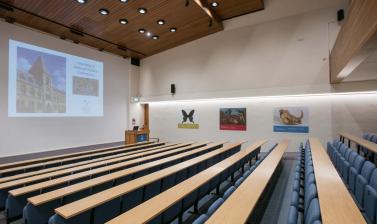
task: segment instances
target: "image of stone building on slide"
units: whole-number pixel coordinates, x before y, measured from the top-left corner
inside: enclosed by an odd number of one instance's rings
[[[18,54],[19,52],[17,71],[17,108],[16,106],[17,113],[66,113],[66,107],[65,74],[65,66],[64,69],[64,75],[61,71],[55,74],[57,70],[56,66],[60,65],[60,68],[65,65],[65,58],[27,49],[19,49]],[[46,64],[46,59],[50,64],[50,70]],[[52,70],[51,66],[55,66]]]

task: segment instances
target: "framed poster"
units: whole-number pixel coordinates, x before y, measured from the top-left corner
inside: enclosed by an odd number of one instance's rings
[[[273,131],[276,132],[281,132],[302,133],[309,133],[309,128],[308,119],[309,111],[307,107],[281,107],[277,108],[274,108],[273,117]]]
[[[221,108],[220,111],[220,130],[229,130],[242,131],[246,131],[246,108]]]
[[[196,124],[194,120],[195,110],[191,109],[193,110],[181,110],[181,123],[178,123],[178,128],[185,129],[199,129],[199,124]]]

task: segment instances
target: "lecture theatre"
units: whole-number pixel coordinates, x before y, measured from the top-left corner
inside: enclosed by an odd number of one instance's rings
[[[377,224],[377,0],[0,0],[0,224]]]

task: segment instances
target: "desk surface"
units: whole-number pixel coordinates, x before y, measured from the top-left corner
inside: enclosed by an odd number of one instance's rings
[[[353,142],[354,142],[361,146],[366,148],[375,153],[377,153],[377,144],[375,143],[364,139],[347,133],[339,133],[339,135],[352,141]]]
[[[146,160],[167,156],[185,151],[195,147],[199,147],[204,145],[204,143],[199,143],[192,145],[187,146],[184,144],[179,144],[174,147],[175,149],[160,153],[153,154],[130,160],[110,165],[97,168],[82,172],[46,181],[31,185],[19,188],[8,192],[13,196],[18,196],[23,195],[30,192],[43,189],[61,184],[66,182],[75,180],[81,178],[90,176],[102,173],[110,172],[121,168],[126,169],[125,167],[136,165]]]
[[[268,141],[266,140],[261,140],[250,146],[246,149],[241,151],[230,157],[218,163],[173,187],[125,213],[110,221],[105,224],[125,224],[146,223],[150,221],[154,218],[162,213],[177,202],[207,182],[216,175],[220,174],[223,171],[252,152],[256,150]]]
[[[66,174],[69,173],[90,169],[101,166],[105,166],[110,163],[114,163],[123,161],[124,160],[128,160],[151,154],[153,154],[173,148],[178,146],[174,145],[173,146],[162,148],[157,147],[154,151],[149,150],[137,154],[125,155],[118,155],[114,158],[97,162],[91,163],[85,165],[77,166],[70,168],[42,174],[12,181],[7,182],[3,183],[0,184],[0,190],[5,189],[7,189],[11,187],[18,186],[29,183],[39,180],[47,179],[53,177]],[[143,151],[142,149],[138,152]],[[150,149],[152,148],[147,148]]]
[[[8,163],[2,164],[0,166],[0,172],[1,174],[1,170],[18,166],[22,166],[27,165],[33,163],[43,162],[49,160],[55,160],[68,157],[86,154],[96,152],[110,150],[120,148],[130,147],[139,145],[150,144],[155,142],[145,141],[147,142],[141,142],[133,144],[128,144],[120,146],[114,147],[101,148],[99,149],[88,150],[80,152],[65,154],[61,155],[44,157],[36,159],[25,160],[17,162]]]
[[[120,151],[124,152],[133,151],[133,150],[145,147],[151,147],[165,144],[165,142],[159,142],[161,143],[156,143],[145,145],[136,146],[130,147],[126,147],[108,148],[112,150],[104,150],[106,151],[100,150],[99,152],[95,151],[89,154],[85,154],[80,156],[75,156],[64,158],[57,160],[48,161],[40,163],[31,164],[23,166],[19,166],[5,169],[0,171],[0,173],[5,173],[17,171],[27,169],[38,167],[47,166],[51,164],[54,164],[64,162],[72,161],[80,159],[89,157],[94,156],[106,155],[106,154]]]
[[[137,172],[173,161],[205,150],[211,147],[215,147],[223,144],[226,142],[221,142],[219,143],[214,143],[207,146],[188,151],[177,155],[158,160],[150,162],[123,170],[106,175],[83,182],[72,185],[53,191],[33,197],[28,199],[29,202],[36,206],[65,196],[86,189],[96,186],[103,183],[123,177],[130,175]]]
[[[281,160],[284,153],[288,146],[289,142],[288,140],[284,140],[262,161],[259,165],[244,181],[219,208],[209,219],[206,223],[216,224],[245,223],[248,219],[258,201],[271,178]]]
[[[317,138],[309,138],[311,149],[315,176],[321,212],[322,223],[327,224],[357,224],[366,223],[363,217],[351,196],[332,163],[325,150]]]
[[[155,145],[149,145],[152,147],[139,150],[135,151],[131,149],[131,152],[127,152],[130,150],[120,150],[119,154],[111,155],[106,156],[94,159],[84,160],[85,161],[70,163],[65,165],[57,166],[49,168],[18,174],[6,177],[0,178],[0,184],[14,180],[20,179],[47,173],[70,168],[88,164],[97,162],[107,160],[118,157],[123,156],[136,154],[160,148],[162,148],[170,146],[176,145],[179,143],[175,143],[171,144],[165,144],[161,146],[157,146],[153,147]]]
[[[240,145],[246,141],[241,141],[241,142],[230,144],[219,149],[194,158],[178,164],[130,181],[128,182],[90,196],[85,198],[55,209],[55,212],[64,218],[68,219],[88,210],[89,210],[109,201],[148,184],[180,171],[181,170],[191,166],[199,163],[229,150]]]

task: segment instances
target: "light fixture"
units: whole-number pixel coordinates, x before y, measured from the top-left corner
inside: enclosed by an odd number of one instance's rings
[[[146,14],[147,12],[148,11],[144,8],[139,8],[138,11],[140,14]]]
[[[88,1],[86,0],[76,0],[77,2],[81,4],[84,4]]]
[[[170,27],[170,32],[174,33],[175,32],[177,31],[177,28],[173,28],[175,27],[171,28]]]
[[[129,2],[127,1],[129,0],[120,0],[120,2],[125,3]]]
[[[110,12],[106,9],[103,8],[99,9],[99,13],[102,15],[108,15],[109,13]]]
[[[147,32],[146,34],[148,37],[152,36],[151,32]]]
[[[160,25],[164,25],[165,24],[165,20],[160,19],[160,20],[157,21],[157,24]]]
[[[137,31],[142,34],[143,34],[147,31],[146,30],[142,28]]]
[[[128,24],[128,20],[126,19],[120,19],[119,22],[120,24],[124,25]]]
[[[151,38],[154,40],[158,40],[159,38],[159,36],[157,35],[155,35]]]
[[[212,7],[216,7],[220,4],[217,2],[212,2],[211,5]]]

